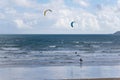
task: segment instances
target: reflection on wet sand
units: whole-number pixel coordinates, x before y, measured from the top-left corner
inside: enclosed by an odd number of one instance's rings
[[[120,80],[120,78],[91,78],[89,79],[62,79],[65,80]]]
[[[54,66],[51,66],[47,67],[12,67],[0,68],[0,80],[22,80],[20,79],[27,80],[43,80],[48,79],[46,80],[53,79],[57,80],[62,79],[89,79],[93,78],[91,79],[102,78],[119,78],[120,76],[120,66],[81,66],[83,67],[77,66],[56,66],[52,67]]]

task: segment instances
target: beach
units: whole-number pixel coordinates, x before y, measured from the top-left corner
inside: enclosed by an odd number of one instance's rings
[[[12,59],[6,58],[1,60],[0,65],[0,80],[38,80],[119,80],[120,74],[120,62],[119,53],[112,54],[104,53],[100,54],[102,53],[86,54],[82,54],[81,52],[71,51],[49,51],[45,51],[41,52],[33,52],[35,56],[39,54],[41,56],[29,58],[23,59]],[[83,61],[81,63],[80,60],[81,57]],[[32,56],[32,51],[31,54]]]
[[[0,80],[120,80],[120,0],[0,0]]]
[[[116,78],[118,79],[120,75],[120,66],[82,66],[84,67],[76,66],[48,66],[46,67],[6,67],[0,68],[0,80],[75,80],[75,79],[77,80],[82,79],[80,80],[84,79],[83,80],[87,79],[88,80],[88,79],[93,80],[91,79],[96,80],[102,79],[105,80],[102,78],[110,78],[106,80],[115,80],[112,78]]]
[[[70,80],[120,80],[120,78],[95,78],[93,79],[67,79]]]
[[[111,35],[1,35],[0,38],[0,80],[61,80],[84,79],[114,79],[112,78],[119,79],[120,77],[120,48],[119,37],[118,37]]]

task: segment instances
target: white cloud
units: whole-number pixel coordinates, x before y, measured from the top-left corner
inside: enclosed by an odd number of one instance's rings
[[[20,30],[29,29],[29,31],[34,33],[35,32],[31,31],[33,29],[39,32],[43,33],[48,32],[54,32],[55,33],[64,31],[68,30],[70,31],[65,33],[69,33],[90,33],[99,33],[99,32],[103,33],[107,33],[112,32],[116,30],[120,30],[120,13],[118,10],[116,13],[116,10],[120,7],[117,5],[120,4],[120,0],[118,0],[118,4],[115,6],[102,6],[102,8],[104,7],[104,9],[98,10],[91,10],[87,11],[87,9],[85,11],[84,9],[80,7],[78,8],[72,7],[68,5],[65,4],[64,0],[50,0],[50,2],[45,4],[39,3],[35,0],[11,0],[11,2],[8,0],[1,0],[0,3],[2,6],[1,10],[0,11],[0,20],[4,19],[4,21],[6,20],[10,23],[16,24],[16,27],[20,29]],[[76,3],[86,8],[88,8],[91,4],[86,0],[72,0]],[[47,16],[44,17],[43,12],[46,8],[47,10],[48,8],[52,9],[53,12],[52,13],[48,13]],[[76,23],[74,26],[74,28],[71,28],[70,25],[71,21],[76,21]],[[26,8],[25,10],[22,8]],[[13,4],[14,2],[14,6]],[[12,24],[11,26],[13,26]],[[50,30],[52,31],[49,31]],[[57,31],[58,30],[60,31]]]
[[[0,0],[0,7],[1,9],[4,8],[9,5],[9,1],[7,0]]]
[[[82,9],[78,10],[77,10],[73,8],[74,9],[67,8],[65,9],[62,10],[62,9],[59,10],[59,14],[57,14],[61,16],[57,17],[56,22],[57,23],[53,26],[56,26],[56,28],[67,29],[71,29],[70,23],[73,21],[75,21],[76,22],[74,27],[74,31],[75,30],[79,29],[80,31],[91,30],[91,32],[94,31],[99,31],[100,29],[99,23],[97,19],[97,16],[85,11],[81,10]]]
[[[81,12],[80,16],[78,17],[78,21],[79,25],[83,31],[86,30],[94,31],[98,31],[100,28],[99,23],[96,16],[90,13],[86,12]]]
[[[89,3],[85,0],[74,0],[74,2],[84,7],[88,7],[89,5]]]
[[[103,30],[108,32],[109,31],[110,31],[115,30],[113,31],[117,30],[115,31],[120,30],[120,22],[119,24],[120,20],[120,15],[119,17],[120,13],[115,11],[116,8],[106,7],[107,8],[97,13],[97,17],[99,22],[100,27],[101,25],[101,29],[103,29]]]
[[[5,13],[8,14],[16,14],[16,10],[13,8],[5,8]]]
[[[25,24],[25,22],[23,20],[19,19],[13,21],[17,24],[17,27],[21,29],[31,28],[29,25]]]
[[[31,0],[13,0],[11,1],[17,5],[25,7],[31,7],[33,5]]]
[[[69,25],[72,19],[72,16],[71,15],[73,14],[72,11],[71,11],[68,9],[60,9],[58,13],[58,15],[61,15],[57,17],[56,18],[56,22],[54,26],[56,26],[56,28],[69,28],[71,26]]]
[[[120,5],[120,0],[117,0],[117,4]]]
[[[4,19],[5,17],[6,16],[2,13],[0,13],[0,19]]]

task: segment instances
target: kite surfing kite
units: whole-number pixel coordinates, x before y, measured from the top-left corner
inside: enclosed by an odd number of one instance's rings
[[[75,21],[72,21],[71,24],[72,29],[74,26]]]
[[[48,9],[44,11],[44,16],[46,16],[47,12],[52,12],[52,10],[50,9]]]

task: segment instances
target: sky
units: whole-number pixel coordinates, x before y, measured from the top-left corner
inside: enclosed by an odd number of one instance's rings
[[[0,0],[0,34],[110,34],[120,30],[120,0]],[[50,9],[53,11],[51,12],[47,12],[46,16],[43,14],[45,10]],[[70,25],[72,21],[75,21],[73,29]]]

